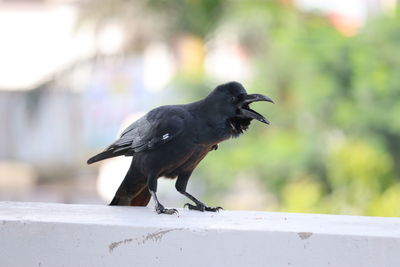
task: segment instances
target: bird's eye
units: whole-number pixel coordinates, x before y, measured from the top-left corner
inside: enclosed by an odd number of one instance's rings
[[[237,97],[236,96],[232,96],[231,99],[231,103],[236,103],[237,101]]]

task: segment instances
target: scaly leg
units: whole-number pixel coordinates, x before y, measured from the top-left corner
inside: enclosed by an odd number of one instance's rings
[[[153,198],[153,199],[155,202],[155,209],[158,214],[176,214],[179,212],[175,209],[169,209],[164,207],[159,201],[156,194],[157,188],[157,179],[154,175],[150,175],[149,177],[148,175],[148,185],[150,193]]]
[[[224,208],[220,207],[209,207],[207,206],[203,203],[187,192],[186,193],[186,189],[189,177],[190,177],[191,173],[185,173],[179,175],[176,183],[175,186],[178,191],[179,192],[187,197],[195,203],[197,205],[193,205],[189,203],[185,203],[184,207],[188,207],[190,210],[207,211],[215,212],[220,210]]]

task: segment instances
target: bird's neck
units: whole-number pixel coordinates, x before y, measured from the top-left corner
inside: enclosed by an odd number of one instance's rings
[[[214,105],[216,104],[211,102],[206,99],[201,100],[188,105],[188,109],[192,115],[192,116],[196,118],[196,122],[192,128],[195,134],[201,133],[201,135],[196,135],[196,139],[198,143],[208,145],[214,145],[232,137],[231,132],[231,128],[228,123],[228,118],[220,113],[218,107]]]
[[[205,120],[210,123],[215,123],[221,124],[219,123],[224,122],[228,119],[227,118],[224,114],[221,114],[221,112],[220,108],[216,102],[211,101],[207,98],[197,102],[198,106],[197,105],[199,115]]]

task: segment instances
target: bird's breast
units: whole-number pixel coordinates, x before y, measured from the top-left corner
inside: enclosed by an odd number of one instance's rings
[[[175,162],[172,162],[165,170],[163,174],[163,176],[173,178],[177,176],[182,173],[185,173],[193,171],[203,158],[212,150],[212,146],[211,146],[194,145],[191,151],[187,153],[183,153],[181,157],[179,157],[180,159]]]
[[[183,173],[191,172],[213,147],[214,144],[207,145],[201,144],[197,144],[189,139],[183,139],[187,141],[179,140],[167,143],[157,149],[135,154],[137,165],[141,167],[141,172],[146,173],[155,173],[158,177],[162,176],[170,178],[174,178],[180,174]]]

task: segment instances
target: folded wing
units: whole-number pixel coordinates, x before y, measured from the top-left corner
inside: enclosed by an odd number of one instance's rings
[[[104,151],[89,159],[86,163],[90,164],[105,159],[123,155],[129,156],[134,154],[134,153],[157,148],[157,147],[173,140],[183,132],[184,116],[185,115],[183,110],[169,106],[164,106],[153,110],[133,123],[126,129],[124,130],[119,139],[112,144]]]

